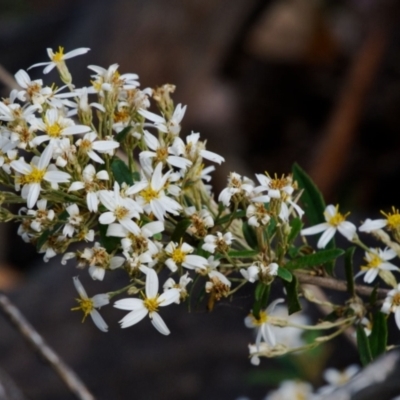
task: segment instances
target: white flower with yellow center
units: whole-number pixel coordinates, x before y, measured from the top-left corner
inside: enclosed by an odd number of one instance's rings
[[[325,380],[329,384],[319,388],[317,393],[321,396],[326,396],[334,392],[338,388],[346,384],[360,371],[360,366],[353,364],[341,371],[333,368],[329,368],[324,371],[323,376]]]
[[[284,302],[284,299],[276,299],[268,306],[266,310],[260,311],[258,320],[253,314],[248,315],[245,319],[245,323],[246,327],[251,328],[257,328],[256,341],[256,345],[258,350],[262,339],[268,343],[272,346],[276,346],[276,340],[275,335],[272,329],[271,330],[272,326],[269,321],[270,315],[274,310],[277,304]]]
[[[230,206],[230,203],[232,196],[237,195],[242,196],[246,196],[250,194],[254,189],[254,184],[249,178],[243,177],[237,173],[231,172],[228,178],[228,182],[227,187],[222,190],[217,200],[222,203],[226,206]]]
[[[32,128],[45,132],[47,134],[38,136],[33,140],[34,145],[38,146],[39,145],[46,141],[52,141],[58,140],[65,136],[79,134],[88,132],[92,129],[85,125],[76,125],[73,120],[69,118],[65,118],[57,109],[52,108],[47,110],[44,119],[35,119],[30,121]]]
[[[169,278],[165,282],[163,286],[164,291],[174,288],[178,289],[180,293],[180,294],[179,298],[174,302],[178,304],[179,304],[181,300],[185,300],[185,299],[188,295],[186,287],[192,280],[193,279],[189,277],[189,272],[187,272],[179,278],[179,283],[176,283],[173,278]]]
[[[73,237],[74,234],[81,225],[83,220],[83,218],[80,214],[80,212],[79,208],[76,204],[72,204],[65,208],[69,216],[68,217],[68,223],[64,226],[63,230],[63,234],[67,237]]]
[[[163,164],[159,163],[154,170],[150,180],[145,175],[142,180],[129,188],[126,192],[127,195],[131,195],[136,194],[136,199],[149,216],[152,212],[158,220],[163,221],[166,213],[170,213],[177,216],[182,208],[177,201],[166,195],[165,190],[169,177],[172,172],[171,170],[164,175],[162,175]]]
[[[365,256],[364,260],[368,263],[361,267],[361,271],[355,275],[355,278],[365,274],[364,278],[364,282],[371,283],[375,280],[378,275],[380,271],[399,271],[399,268],[392,264],[386,261],[393,259],[397,256],[396,252],[389,248],[385,248],[384,250],[380,249],[371,249],[365,253]]]
[[[69,191],[77,191],[85,188],[86,194],[86,200],[89,211],[94,212],[98,211],[99,200],[98,195],[99,189],[102,185],[101,181],[109,180],[109,176],[107,170],[102,170],[97,173],[95,168],[92,164],[88,164],[82,172],[82,181],[76,181],[72,183],[68,190]]]
[[[191,254],[195,249],[187,243],[183,243],[179,244],[171,242],[165,247],[165,251],[169,258],[165,262],[168,268],[174,273],[178,268],[178,266],[182,266],[188,269],[205,269],[207,264],[207,260],[201,256]]]
[[[166,133],[170,133],[175,136],[179,135],[181,128],[180,124],[182,120],[186,110],[186,106],[182,106],[180,103],[176,107],[172,116],[169,120],[163,117],[143,109],[138,110],[139,114],[140,114],[147,119],[153,122],[155,128],[162,132]]]
[[[47,48],[47,53],[51,61],[45,62],[37,63],[28,68],[29,69],[41,66],[45,66],[43,73],[46,74],[48,73],[56,67],[60,68],[66,60],[86,53],[91,49],[87,48],[79,48],[71,51],[64,54],[64,48],[59,45],[59,50],[54,53],[51,48]]]
[[[129,231],[135,234],[140,234],[140,229],[136,223],[131,219],[140,217],[139,213],[143,211],[141,207],[132,199],[121,196],[119,183],[115,182],[114,185],[114,191],[102,190],[99,193],[99,197],[100,201],[109,211],[101,214],[98,221],[102,224],[108,225],[116,221],[116,220]]]
[[[27,215],[34,217],[30,224],[31,229],[37,232],[41,232],[43,228],[43,224],[44,226],[54,220],[55,214],[53,209],[47,210],[47,199],[42,199],[37,201],[37,210],[27,210]],[[21,209],[20,211],[20,212],[25,209]]]
[[[398,284],[396,288],[388,292],[387,297],[386,297],[382,306],[381,311],[382,312],[386,314],[394,313],[396,325],[397,325],[398,329],[400,329],[400,284]]]
[[[226,232],[224,235],[220,232],[216,232],[216,235],[207,235],[204,239],[204,244],[202,245],[202,249],[209,252],[209,253],[214,254],[216,250],[220,252],[227,252],[230,247],[234,238],[231,232]]]
[[[180,154],[174,155],[170,147],[161,144],[159,140],[156,137],[145,130],[143,135],[145,142],[147,146],[151,150],[143,151],[139,154],[140,159],[147,158],[153,159],[157,162],[167,163],[171,166],[176,167],[180,169],[185,170],[193,163],[186,158],[180,157]]]
[[[302,235],[311,235],[323,232],[317,244],[317,248],[324,248],[333,237],[337,230],[345,237],[350,241],[352,240],[356,232],[356,228],[355,225],[345,220],[348,214],[343,215],[339,211],[338,206],[328,205],[324,211],[324,215],[326,222],[315,225],[315,226],[304,229],[301,232]]]
[[[106,294],[98,294],[90,298],[88,296],[85,290],[78,277],[74,277],[73,280],[74,285],[78,293],[80,298],[76,299],[80,306],[72,308],[73,311],[81,310],[84,314],[82,322],[84,321],[89,314],[97,328],[104,332],[108,332],[108,327],[106,323],[100,314],[96,309],[109,304],[109,296]]]
[[[146,274],[145,296],[143,294],[143,299],[129,298],[119,300],[114,303],[114,307],[119,309],[132,311],[120,320],[121,328],[126,328],[139,322],[148,314],[154,327],[162,334],[169,335],[170,331],[161,317],[158,313],[159,307],[163,307],[171,304],[179,300],[180,292],[178,288],[172,288],[165,291],[160,295],[158,292],[159,288],[159,282],[157,274],[154,270],[146,267],[141,267],[141,271]]]
[[[98,135],[94,132],[90,132],[85,134],[83,138],[78,140],[76,143],[76,145],[83,153],[88,155],[92,160],[101,164],[103,164],[106,162],[94,151],[104,154],[113,155],[115,149],[119,148],[119,142],[111,139],[109,140],[96,140]]]
[[[400,215],[399,210],[392,206],[392,212],[384,213],[386,212],[381,211],[381,213],[386,218],[382,219],[378,219],[374,220],[368,219],[359,227],[359,232],[370,232],[381,229],[385,227],[392,231],[396,231],[400,229]]]
[[[53,184],[66,183],[72,178],[68,173],[56,170],[49,170],[49,163],[53,154],[53,147],[49,144],[44,150],[39,159],[35,158],[33,159],[31,164],[26,163],[23,157],[17,160],[11,161],[11,166],[15,171],[21,175],[16,177],[17,183],[23,185],[21,193],[22,198],[27,199],[27,204],[28,208],[32,208],[36,203],[39,197],[43,181]]]

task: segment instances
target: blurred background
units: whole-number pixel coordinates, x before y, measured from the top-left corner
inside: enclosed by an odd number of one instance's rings
[[[357,223],[366,216],[377,217],[378,211],[398,204],[397,180],[400,172],[400,100],[399,3],[393,0],[150,0],[0,0],[0,66],[10,73],[47,59],[46,49],[64,46],[67,51],[80,47],[91,47],[89,54],[75,58],[68,63],[77,85],[89,85],[89,63],[105,67],[118,62],[121,72],[139,73],[142,88],[170,83],[177,85],[174,101],[188,105],[182,132],[188,135],[192,130],[207,138],[209,149],[223,155],[227,161],[215,173],[215,193],[219,193],[230,170],[253,178],[255,172],[288,173],[295,161],[310,174],[324,193],[327,203],[340,203],[346,210],[356,207],[360,215],[351,215]],[[2,228],[0,248],[0,289],[8,293],[38,330],[78,373],[99,399],[211,399],[262,398],[271,383],[271,364],[265,361],[257,371],[247,360],[247,344],[254,339],[241,322],[251,306],[251,298],[245,294],[236,303],[219,304],[210,316],[204,309],[187,315],[181,306],[164,314],[172,332],[171,337],[163,338],[145,322],[123,332],[117,328],[118,312],[105,309],[105,317],[114,327],[106,336],[89,324],[80,325],[78,316],[69,312],[75,296],[71,278],[75,273],[73,266],[61,267],[59,258],[45,265],[35,251],[16,236],[16,226]],[[73,399],[50,369],[37,359],[19,336],[1,319],[0,326],[0,369],[9,374],[28,399]],[[341,368],[356,360],[350,351],[334,362]],[[8,97],[7,73],[2,71],[1,96]],[[99,285],[91,282],[84,276],[89,294],[99,292]],[[308,378],[317,386],[322,383],[318,374],[312,372]],[[40,68],[30,72],[32,78],[42,77]],[[47,76],[48,83],[57,76]]]

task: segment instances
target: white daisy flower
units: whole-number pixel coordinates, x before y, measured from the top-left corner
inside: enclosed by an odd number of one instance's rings
[[[356,233],[356,229],[355,225],[345,220],[348,214],[344,215],[339,212],[338,209],[339,206],[328,205],[324,211],[324,215],[326,222],[302,230],[301,233],[303,235],[311,235],[323,232],[317,244],[317,248],[324,248],[334,236],[337,230],[347,239],[351,241]]]
[[[98,211],[99,200],[98,195],[100,187],[102,187],[101,181],[109,180],[109,176],[106,170],[102,170],[96,173],[96,169],[92,164],[88,164],[84,169],[82,173],[82,177],[83,181],[76,181],[72,183],[68,190],[69,191],[75,191],[85,189],[86,193],[86,200],[89,211],[94,212]]]
[[[78,140],[76,144],[83,153],[88,155],[92,160],[101,164],[103,164],[106,162],[94,151],[104,154],[113,155],[115,150],[120,146],[119,142],[111,139],[107,140],[96,140],[98,135],[94,132],[90,132],[85,134],[83,138]]]
[[[254,184],[249,178],[245,177],[242,178],[241,175],[234,172],[231,172],[228,178],[228,184],[226,188],[222,190],[218,198],[218,201],[223,203],[226,207],[230,206],[231,197],[235,195],[245,196],[249,195],[254,189]]]
[[[185,171],[192,163],[191,161],[178,155],[173,155],[170,147],[163,146],[160,142],[156,137],[145,130],[143,136],[146,144],[151,151],[142,151],[139,155],[140,159],[147,158],[153,159],[157,162],[167,163],[171,166],[176,167]]]
[[[30,165],[26,163],[23,157],[17,160],[11,162],[11,167],[22,176],[16,177],[16,178],[23,186],[21,194],[22,198],[27,199],[27,204],[28,208],[32,208],[36,203],[39,197],[40,192],[42,189],[41,185],[43,181],[46,181],[53,184],[66,183],[72,178],[68,173],[56,170],[50,170],[49,165],[53,152],[53,147],[49,144],[44,150],[39,159],[35,158],[32,161]]]
[[[63,230],[63,234],[67,237],[71,237],[72,238],[78,227],[82,224],[83,218],[80,214],[80,212],[79,208],[76,204],[72,204],[65,208],[69,216],[68,219],[68,223],[64,226]]]
[[[165,247],[165,252],[169,257],[165,262],[168,268],[173,272],[177,271],[178,266],[182,265],[184,267],[188,269],[205,269],[207,264],[207,260],[203,257],[196,255],[191,254],[194,250],[194,248],[188,244],[184,242],[180,244],[171,242]]]
[[[216,232],[216,235],[207,235],[204,239],[204,244],[202,245],[202,249],[212,254],[217,250],[221,252],[227,251],[232,244],[233,236],[231,232],[226,232],[224,235],[220,232]]]
[[[383,219],[378,219],[374,220],[368,219],[359,227],[359,231],[364,232],[370,232],[381,229],[385,227],[392,231],[397,231],[400,227],[400,215],[399,210],[392,206],[392,212],[384,213],[382,210],[381,213],[386,217]]]
[[[189,277],[189,273],[187,272],[179,278],[179,283],[176,283],[173,278],[169,278],[165,282],[163,286],[164,291],[174,288],[178,289],[180,294],[179,298],[174,302],[178,304],[179,304],[181,300],[183,301],[187,296],[188,294],[186,288],[188,284],[193,280]]]
[[[31,229],[37,232],[41,232],[43,228],[43,225],[53,221],[55,216],[54,209],[47,210],[47,199],[41,199],[37,201],[37,210],[27,210],[27,214],[35,218],[30,224]]]
[[[138,112],[144,117],[154,123],[154,127],[160,131],[166,133],[170,133],[175,136],[179,135],[181,127],[180,124],[184,116],[186,110],[186,106],[182,106],[181,104],[178,104],[175,109],[171,119],[167,121],[165,118],[153,113],[143,109],[139,109]]]
[[[55,54],[51,48],[47,48],[47,53],[51,61],[49,62],[45,62],[37,63],[28,68],[28,70],[32,68],[41,66],[45,66],[43,73],[46,74],[48,73],[56,67],[60,67],[64,62],[66,60],[86,53],[91,49],[87,48],[79,48],[71,51],[64,54],[64,48],[60,46],[58,50]]]
[[[245,323],[246,327],[251,328],[257,328],[256,345],[258,349],[262,339],[268,343],[272,346],[276,346],[276,338],[271,325],[269,321],[269,316],[274,310],[277,304],[284,302],[284,299],[276,299],[268,306],[266,310],[260,312],[259,319],[256,319],[253,314],[251,314],[245,318]]]
[[[252,283],[260,279],[271,280],[271,277],[278,275],[278,270],[279,266],[275,263],[266,264],[260,261],[257,261],[252,265],[245,269],[244,268],[240,269],[240,272],[245,279]]]
[[[387,297],[386,297],[382,306],[381,311],[382,312],[386,314],[394,313],[395,321],[398,328],[399,330],[400,328],[400,284],[398,284],[397,287],[388,292]]]
[[[158,294],[159,286],[159,282],[157,274],[154,270],[146,267],[141,267],[142,272],[146,274],[146,279],[145,294],[143,300],[135,298],[128,298],[119,300],[114,303],[114,307],[119,309],[132,311],[120,320],[121,328],[126,328],[135,324],[142,320],[148,314],[154,327],[162,334],[169,335],[170,331],[161,317],[158,313],[158,309],[176,302],[180,295],[180,291],[176,288],[172,288],[165,291],[160,295]]]
[[[74,135],[88,132],[92,129],[85,125],[76,125],[73,120],[69,118],[65,118],[59,110],[52,108],[47,110],[44,119],[37,118],[30,121],[32,128],[45,132],[47,134],[38,136],[33,140],[34,145],[38,146],[39,145],[46,141],[52,141],[57,140],[65,136],[70,135]]]
[[[89,314],[97,328],[104,332],[108,332],[108,326],[100,314],[96,309],[109,304],[109,296],[106,294],[98,294],[90,298],[88,296],[85,290],[78,277],[74,277],[73,280],[74,285],[80,297],[77,301],[79,304],[79,306],[71,309],[74,310],[82,310],[84,314],[82,322],[83,322]]]
[[[131,219],[134,218],[140,219],[140,214],[143,210],[135,201],[130,198],[122,197],[120,191],[120,187],[117,181],[114,184],[114,191],[102,190],[99,193],[99,198],[101,202],[109,211],[101,214],[98,221],[102,224],[108,225],[116,221],[116,220],[129,231],[135,234],[140,234],[140,229],[136,223]]]
[[[396,257],[397,255],[395,251],[389,248],[385,248],[384,250],[380,249],[371,249],[365,253],[365,257],[364,259],[368,264],[361,266],[361,271],[355,275],[355,279],[356,278],[364,274],[364,282],[371,283],[375,280],[378,275],[380,271],[399,271],[399,268],[392,264],[393,263],[386,262]]]
[[[325,380],[329,384],[322,387],[318,390],[318,394],[323,396],[328,395],[335,391],[338,388],[349,382],[360,370],[360,366],[353,364],[341,371],[333,368],[329,368],[324,371],[323,376]]]
[[[166,213],[170,213],[177,216],[182,208],[177,201],[166,195],[165,191],[165,187],[172,172],[171,170],[164,175],[162,175],[162,163],[159,163],[156,167],[150,179],[147,179],[144,175],[142,180],[129,188],[126,192],[127,195],[131,195],[136,194],[136,199],[143,208],[146,213],[149,214],[153,213],[158,220],[163,221]]]

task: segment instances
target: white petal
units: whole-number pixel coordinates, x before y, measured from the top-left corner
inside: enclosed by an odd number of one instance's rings
[[[121,328],[126,328],[135,324],[139,322],[148,314],[148,310],[147,309],[143,307],[144,308],[132,311],[119,321],[121,325]]]
[[[107,332],[108,330],[108,326],[104,319],[103,318],[97,310],[92,310],[90,313],[90,315],[94,323],[98,329],[104,332]]]
[[[143,300],[136,298],[125,298],[127,299],[122,299],[117,301],[114,303],[114,307],[123,310],[130,310],[128,311],[137,310],[146,309],[143,303]]]
[[[317,244],[317,247],[320,248],[325,248],[325,247],[331,239],[332,239],[336,232],[336,228],[332,227],[329,227],[321,236]]]
[[[387,225],[387,220],[385,219],[380,219],[374,220],[368,219],[358,228],[360,232],[370,232],[376,230],[381,229]]]
[[[115,215],[111,212],[106,212],[102,214],[101,214],[99,218],[99,222],[102,224],[107,225],[111,223],[115,222],[116,219]]]
[[[324,231],[330,227],[332,227],[327,223],[321,223],[314,226],[304,229],[301,230],[301,234],[304,235],[310,235],[319,233]]]
[[[172,289],[167,290],[162,294],[159,296],[158,300],[159,306],[166,306],[175,302],[179,299],[180,294],[180,290],[176,288],[172,288]]]
[[[147,299],[148,298],[154,298],[156,297],[158,293],[159,283],[157,273],[152,269],[148,268],[146,274],[147,274],[146,279],[146,286],[145,290]]]
[[[86,292],[78,277],[73,277],[73,282],[76,289],[81,298],[85,298],[87,299],[88,297]]]
[[[103,293],[104,294],[98,294],[92,297],[93,304],[95,308],[100,308],[110,303],[108,295]]]
[[[356,226],[350,222],[346,221],[344,221],[338,225],[338,229],[341,234],[347,239],[351,241],[353,238],[356,232]]]
[[[67,183],[71,179],[71,175],[65,172],[59,171],[47,171],[44,176],[44,180],[45,180],[51,183]]]
[[[33,208],[37,201],[41,190],[41,187],[39,183],[34,183],[29,185],[29,189],[27,199],[27,207],[29,208]]]
[[[165,323],[161,317],[157,312],[153,312],[151,316],[151,321],[153,325],[161,334],[165,335],[169,335],[171,333]]]

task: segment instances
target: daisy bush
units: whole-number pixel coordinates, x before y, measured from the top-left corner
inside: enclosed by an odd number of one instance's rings
[[[231,299],[242,292],[251,297],[253,305],[246,315],[238,315],[238,320],[254,330],[253,343],[249,345],[251,362],[258,364],[261,357],[270,357],[315,347],[350,329],[356,330],[359,351],[364,365],[387,350],[387,321],[393,317],[400,329],[400,285],[397,280],[400,249],[400,215],[397,209],[382,211],[383,218],[354,221],[336,205],[325,205],[321,195],[305,172],[297,165],[286,175],[263,173],[250,178],[231,171],[220,194],[213,192],[211,174],[225,158],[209,150],[198,132],[182,133],[181,125],[187,106],[174,103],[172,97],[175,87],[169,84],[154,88],[141,88],[137,74],[120,72],[117,63],[105,68],[89,64],[87,87],[76,87],[66,64],[71,58],[84,55],[90,49],[82,48],[66,52],[60,47],[57,51],[47,50],[49,60],[29,68],[43,68],[44,75],[56,68],[60,82],[47,82],[43,79],[32,80],[26,70],[17,71],[15,78],[20,87],[0,102],[0,180],[2,185],[0,217],[3,222],[13,221],[19,224],[18,232],[24,241],[33,244],[46,261],[59,255],[62,263],[79,269],[79,279],[70,272],[79,297],[75,310],[82,310],[84,319],[89,315],[100,331],[108,331],[108,325],[100,313],[102,307],[113,306],[120,315],[120,328],[131,328],[147,317],[161,334],[168,335],[170,331],[162,316],[165,305],[202,304],[211,311],[218,302]],[[126,284],[88,298],[82,282],[88,279],[102,281],[116,270],[124,271]],[[293,317],[306,302],[322,304],[332,312],[317,321]],[[348,293],[337,304],[320,298],[309,288],[303,289],[303,282]],[[376,241],[376,247],[367,247],[361,239],[363,235],[371,235]],[[301,334],[308,329],[317,332],[312,341],[301,340]],[[348,246],[339,249],[334,242],[338,234]],[[283,340],[287,332],[294,332],[296,340]],[[352,262],[356,251],[364,261]],[[278,304],[287,311],[278,314],[275,309]],[[10,206],[17,203],[19,210],[13,214]]]

